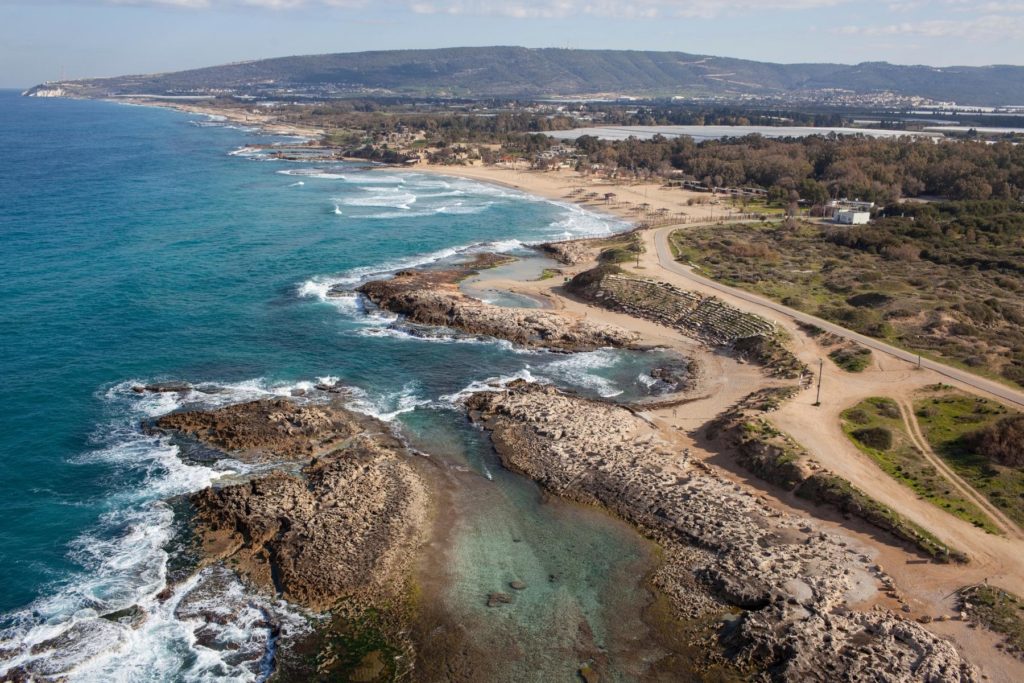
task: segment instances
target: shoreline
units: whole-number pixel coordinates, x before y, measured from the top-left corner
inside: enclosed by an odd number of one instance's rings
[[[680,199],[687,196],[680,190],[662,190],[661,185],[643,184],[628,186],[593,182],[571,171],[520,171],[508,168],[447,166],[420,164],[408,167],[387,166],[388,170],[430,173],[493,184],[561,203],[575,204],[584,210],[612,216],[636,228],[637,216],[629,209],[638,205],[640,198],[655,208],[671,208],[680,204]],[[531,282],[518,282],[516,286],[527,296],[543,297],[559,310],[574,316],[589,317],[594,320],[617,320],[621,325],[629,324],[631,329],[641,327],[639,320],[620,315],[612,317],[596,308],[571,299],[558,291],[554,281],[535,285]],[[609,203],[579,203],[564,195],[584,182],[591,188],[609,188],[630,198],[623,206],[615,206]],[[226,116],[225,111],[193,105],[182,105],[140,102],[139,106],[159,106],[202,115]],[[666,429],[680,430],[688,424],[683,420],[676,420],[674,411],[670,418],[666,409],[653,417]],[[287,130],[302,132],[285,132],[254,124],[266,133],[309,136],[317,131],[300,127],[291,127]],[[745,481],[743,486],[756,494],[766,492],[772,498],[778,494],[768,486],[752,481]],[[736,372],[743,369],[726,363],[717,367],[732,378],[745,376]],[[643,334],[668,334],[664,327],[648,326]],[[709,206],[691,206],[695,217],[706,217],[701,211],[707,212]],[[650,252],[644,262],[648,275],[656,265]],[[254,122],[242,117],[228,120],[243,125],[253,126]],[[707,403],[708,409],[724,400],[720,395]],[[846,531],[851,524],[839,521],[836,525]],[[802,348],[805,355],[816,352],[813,347]],[[822,516],[815,514],[807,514],[812,520],[819,522]],[[675,440],[677,444],[687,443],[685,435]],[[716,454],[716,464],[720,464],[725,455]],[[888,554],[896,558],[897,550]],[[886,558],[886,566],[894,563]],[[802,337],[796,341],[803,345]],[[661,276],[665,275],[659,270],[655,270]],[[906,587],[906,582],[901,581],[901,586]]]

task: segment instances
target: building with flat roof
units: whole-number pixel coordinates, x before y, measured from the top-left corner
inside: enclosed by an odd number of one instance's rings
[[[835,213],[834,218],[835,222],[839,224],[850,225],[859,225],[868,224],[871,216],[870,212],[866,211],[840,210]]]

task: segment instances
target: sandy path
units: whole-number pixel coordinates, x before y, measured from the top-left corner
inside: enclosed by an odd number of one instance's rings
[[[974,503],[988,515],[1001,532],[1012,538],[1020,539],[1024,538],[1019,527],[996,506],[961,478],[932,448],[922,432],[914,414],[913,404],[910,400],[903,398],[898,403],[905,428],[915,447],[964,497]]]

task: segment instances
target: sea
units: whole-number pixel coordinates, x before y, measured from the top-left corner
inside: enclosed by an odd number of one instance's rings
[[[641,580],[652,559],[649,544],[605,514],[546,497],[530,481],[503,470],[485,435],[468,423],[458,399],[474,388],[519,377],[620,401],[649,394],[649,369],[666,361],[664,353],[604,350],[571,355],[529,351],[501,342],[439,331],[415,333],[352,294],[327,295],[404,268],[449,263],[489,250],[516,254],[539,269],[547,265],[527,247],[545,240],[611,234],[628,226],[574,206],[468,180],[343,162],[281,161],[246,145],[297,145],[302,140],[267,135],[208,116],[101,101],[26,98],[0,91],[0,377],[6,393],[0,423],[0,676],[21,672],[73,681],[266,680],[274,671],[277,631],[267,628],[267,616],[299,633],[318,618],[273,596],[255,595],[224,568],[177,576],[185,494],[245,477],[248,466],[229,460],[204,464],[185,459],[172,442],[143,432],[142,422],[176,409],[213,407],[281,394],[328,380],[352,387],[351,407],[380,418],[423,454],[457,473],[450,528],[436,549],[444,568],[434,598],[470,629],[471,646],[491,653],[502,674],[493,680],[573,681],[579,666],[571,650],[582,625],[607,659],[610,680],[630,680],[652,656],[639,611],[649,598]],[[516,578],[530,586],[498,619],[487,610],[486,596]],[[139,395],[133,386],[160,381],[189,381],[193,391]],[[230,619],[209,619],[228,604]]]

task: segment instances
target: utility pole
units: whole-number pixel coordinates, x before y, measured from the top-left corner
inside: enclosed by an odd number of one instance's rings
[[[918,354],[917,364],[917,368],[919,371],[922,367],[922,358],[921,354]]]
[[[823,359],[819,359],[819,375],[817,389],[817,394],[816,401],[813,406],[820,406],[821,404],[820,398],[821,394],[821,390],[823,369]]]

